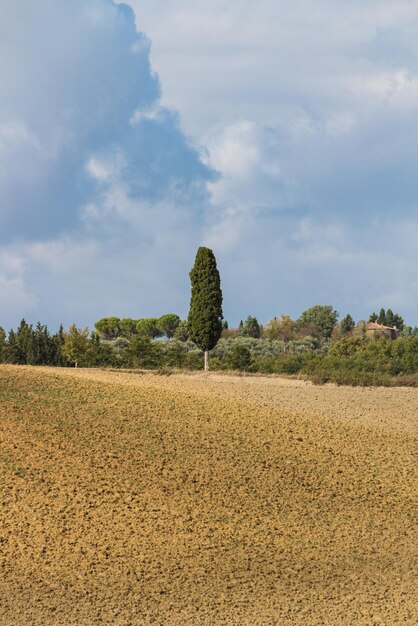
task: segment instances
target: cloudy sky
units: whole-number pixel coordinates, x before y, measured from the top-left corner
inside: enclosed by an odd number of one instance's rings
[[[225,317],[233,324],[251,314],[263,321],[285,312],[297,316],[303,309],[322,302],[360,319],[383,306],[402,312],[408,323],[418,324],[418,3],[414,0],[211,0],[132,0],[126,5],[105,0],[2,0],[0,6],[0,325],[9,328],[25,316],[27,321],[87,325],[104,316],[154,317],[172,311],[187,316],[189,297],[189,273],[198,245],[213,247],[223,283]]]

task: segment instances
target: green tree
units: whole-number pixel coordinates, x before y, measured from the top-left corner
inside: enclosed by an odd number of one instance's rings
[[[384,308],[381,308],[379,315],[377,319],[377,322],[382,325],[386,325],[386,313]]]
[[[16,336],[16,332],[12,329],[9,330],[7,341],[6,362],[13,364],[19,364],[19,353]]]
[[[261,328],[257,318],[250,316],[249,315],[244,324],[242,331],[242,335],[254,338],[260,338],[261,334]]]
[[[162,349],[159,343],[152,341],[151,338],[143,334],[137,334],[132,338],[126,351],[128,358],[128,362],[132,367],[149,368],[153,369],[157,368],[161,365],[163,356],[162,353]]]
[[[393,326],[399,329],[399,330],[403,330],[404,328],[404,320],[402,316],[400,314],[396,313],[393,317]]]
[[[309,327],[315,330],[320,337],[327,338],[331,336],[333,330],[337,323],[338,313],[331,305],[317,305],[303,312],[297,321],[298,328],[301,329]]]
[[[175,335],[176,330],[179,325],[181,321],[178,315],[174,314],[165,314],[158,319],[157,323],[157,327],[161,333],[170,339]]]
[[[188,330],[190,339],[204,352],[204,364],[205,370],[209,370],[209,351],[215,347],[221,335],[223,318],[222,303],[223,298],[221,288],[220,277],[213,251],[205,247],[200,247],[197,252],[194,265],[190,273],[191,285],[191,297],[188,321]]]
[[[355,323],[353,319],[350,314],[348,314],[342,319],[341,324],[341,332],[344,334],[348,334],[353,331],[355,327]]]
[[[251,353],[249,349],[237,341],[233,343],[233,344],[228,354],[227,359],[227,364],[230,369],[237,370],[246,370],[250,367],[251,363]]]
[[[53,342],[47,327],[38,322],[33,333],[34,357],[34,365],[47,365],[51,364],[53,349]]]
[[[89,329],[87,328],[82,329],[73,324],[64,335],[64,342],[62,348],[62,352],[66,359],[77,367],[85,364],[87,358],[89,347],[89,341],[88,337],[89,333]]]
[[[136,327],[138,333],[149,338],[154,339],[162,336],[162,333],[158,327],[158,318],[142,318],[137,321]]]
[[[131,318],[123,318],[119,320],[119,335],[128,339],[132,337],[137,331],[137,321]]]
[[[17,364],[34,364],[34,347],[33,330],[32,326],[29,326],[24,319],[22,319],[15,336],[14,355],[13,362]]]
[[[65,356],[62,350],[65,340],[65,334],[64,329],[62,324],[61,324],[57,333],[53,335],[51,343],[52,345],[52,349],[51,364],[58,366],[65,366],[68,364]]]
[[[187,320],[182,320],[178,326],[175,332],[174,337],[176,340],[183,342],[187,342],[188,340],[188,325]]]
[[[91,340],[89,340],[84,362],[87,367],[101,367],[114,365],[116,360],[111,345],[108,343],[101,342],[98,334],[92,334]]]
[[[393,328],[394,324],[394,315],[393,311],[389,308],[386,313],[386,318],[385,320],[386,326]]]
[[[119,324],[121,320],[117,317],[109,317],[98,320],[95,324],[95,329],[103,339],[111,340],[119,336],[120,328]]]

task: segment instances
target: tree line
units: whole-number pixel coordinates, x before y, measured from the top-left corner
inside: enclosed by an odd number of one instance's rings
[[[162,369],[168,368],[208,369],[210,354],[212,369],[222,370],[227,369],[267,373],[305,374],[309,376],[328,379],[331,374],[345,368],[343,375],[354,380],[357,374],[349,376],[345,370],[349,368],[356,372],[367,372],[366,379],[374,372],[387,375],[412,374],[418,370],[418,359],[415,367],[414,353],[418,354],[418,330],[406,325],[401,315],[388,309],[370,315],[367,321],[398,328],[402,335],[401,339],[391,343],[384,336],[380,342],[367,341],[365,321],[356,322],[349,313],[339,321],[339,313],[330,305],[317,305],[303,311],[295,321],[288,315],[276,316],[263,325],[251,314],[235,328],[230,328],[223,316],[220,277],[213,252],[207,248],[199,248],[190,276],[191,282],[191,298],[188,319],[182,320],[177,314],[167,313],[158,318],[130,318],[108,317],[98,320],[93,331],[73,325],[65,331],[62,325],[56,333],[50,333],[47,327],[38,322],[34,328],[23,319],[18,328],[7,333],[0,328],[0,362],[16,364],[66,366]],[[345,346],[343,353],[333,348],[341,345]]]

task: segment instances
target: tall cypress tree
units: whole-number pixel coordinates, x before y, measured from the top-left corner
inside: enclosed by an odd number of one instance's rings
[[[217,268],[215,256],[210,248],[200,247],[197,252],[194,265],[190,273],[191,285],[191,298],[188,319],[188,331],[189,337],[205,354],[204,369],[209,370],[209,351],[215,347],[222,333],[222,322],[223,318],[222,303],[223,298],[221,289],[219,272]]]

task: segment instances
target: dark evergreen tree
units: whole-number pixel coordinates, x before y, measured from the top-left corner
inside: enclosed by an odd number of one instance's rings
[[[51,353],[52,351],[51,360],[53,365],[60,366],[64,366],[68,365],[67,359],[65,357],[62,350],[65,340],[65,334],[64,329],[62,323],[57,333],[52,337],[51,346]]]
[[[354,328],[355,327],[355,323],[353,319],[350,314],[347,314],[343,319],[341,322],[341,330],[343,334],[347,334],[351,332]]]
[[[376,321],[381,324],[392,328],[395,327],[400,330],[403,330],[404,326],[404,320],[402,316],[398,313],[394,313],[390,308],[386,311],[382,308],[378,316],[374,313],[370,316],[369,321]]]
[[[247,320],[246,320],[242,330],[242,334],[249,337],[256,338],[260,338],[261,334],[261,327],[256,317],[248,316]]]
[[[33,364],[34,360],[33,338],[32,327],[28,325],[23,318],[16,333],[15,360],[15,364]]]
[[[53,352],[52,340],[47,327],[38,322],[33,333],[34,351],[34,365],[49,365],[53,364],[52,352]]]
[[[385,317],[386,326],[391,327],[391,329],[394,325],[394,316],[393,311],[389,308],[386,313],[386,319]]]
[[[205,354],[205,370],[209,369],[209,351],[215,347],[221,335],[223,315],[222,306],[222,295],[219,272],[217,268],[215,256],[210,248],[200,247],[197,252],[194,265],[190,273],[191,285],[191,297],[188,321],[188,329],[189,337]]]
[[[11,329],[8,334],[7,343],[6,358],[6,362],[13,364],[19,364],[19,354],[16,336],[15,330]]]
[[[393,326],[399,329],[399,330],[403,330],[404,328],[404,320],[402,316],[400,314],[396,313],[393,318]]]

